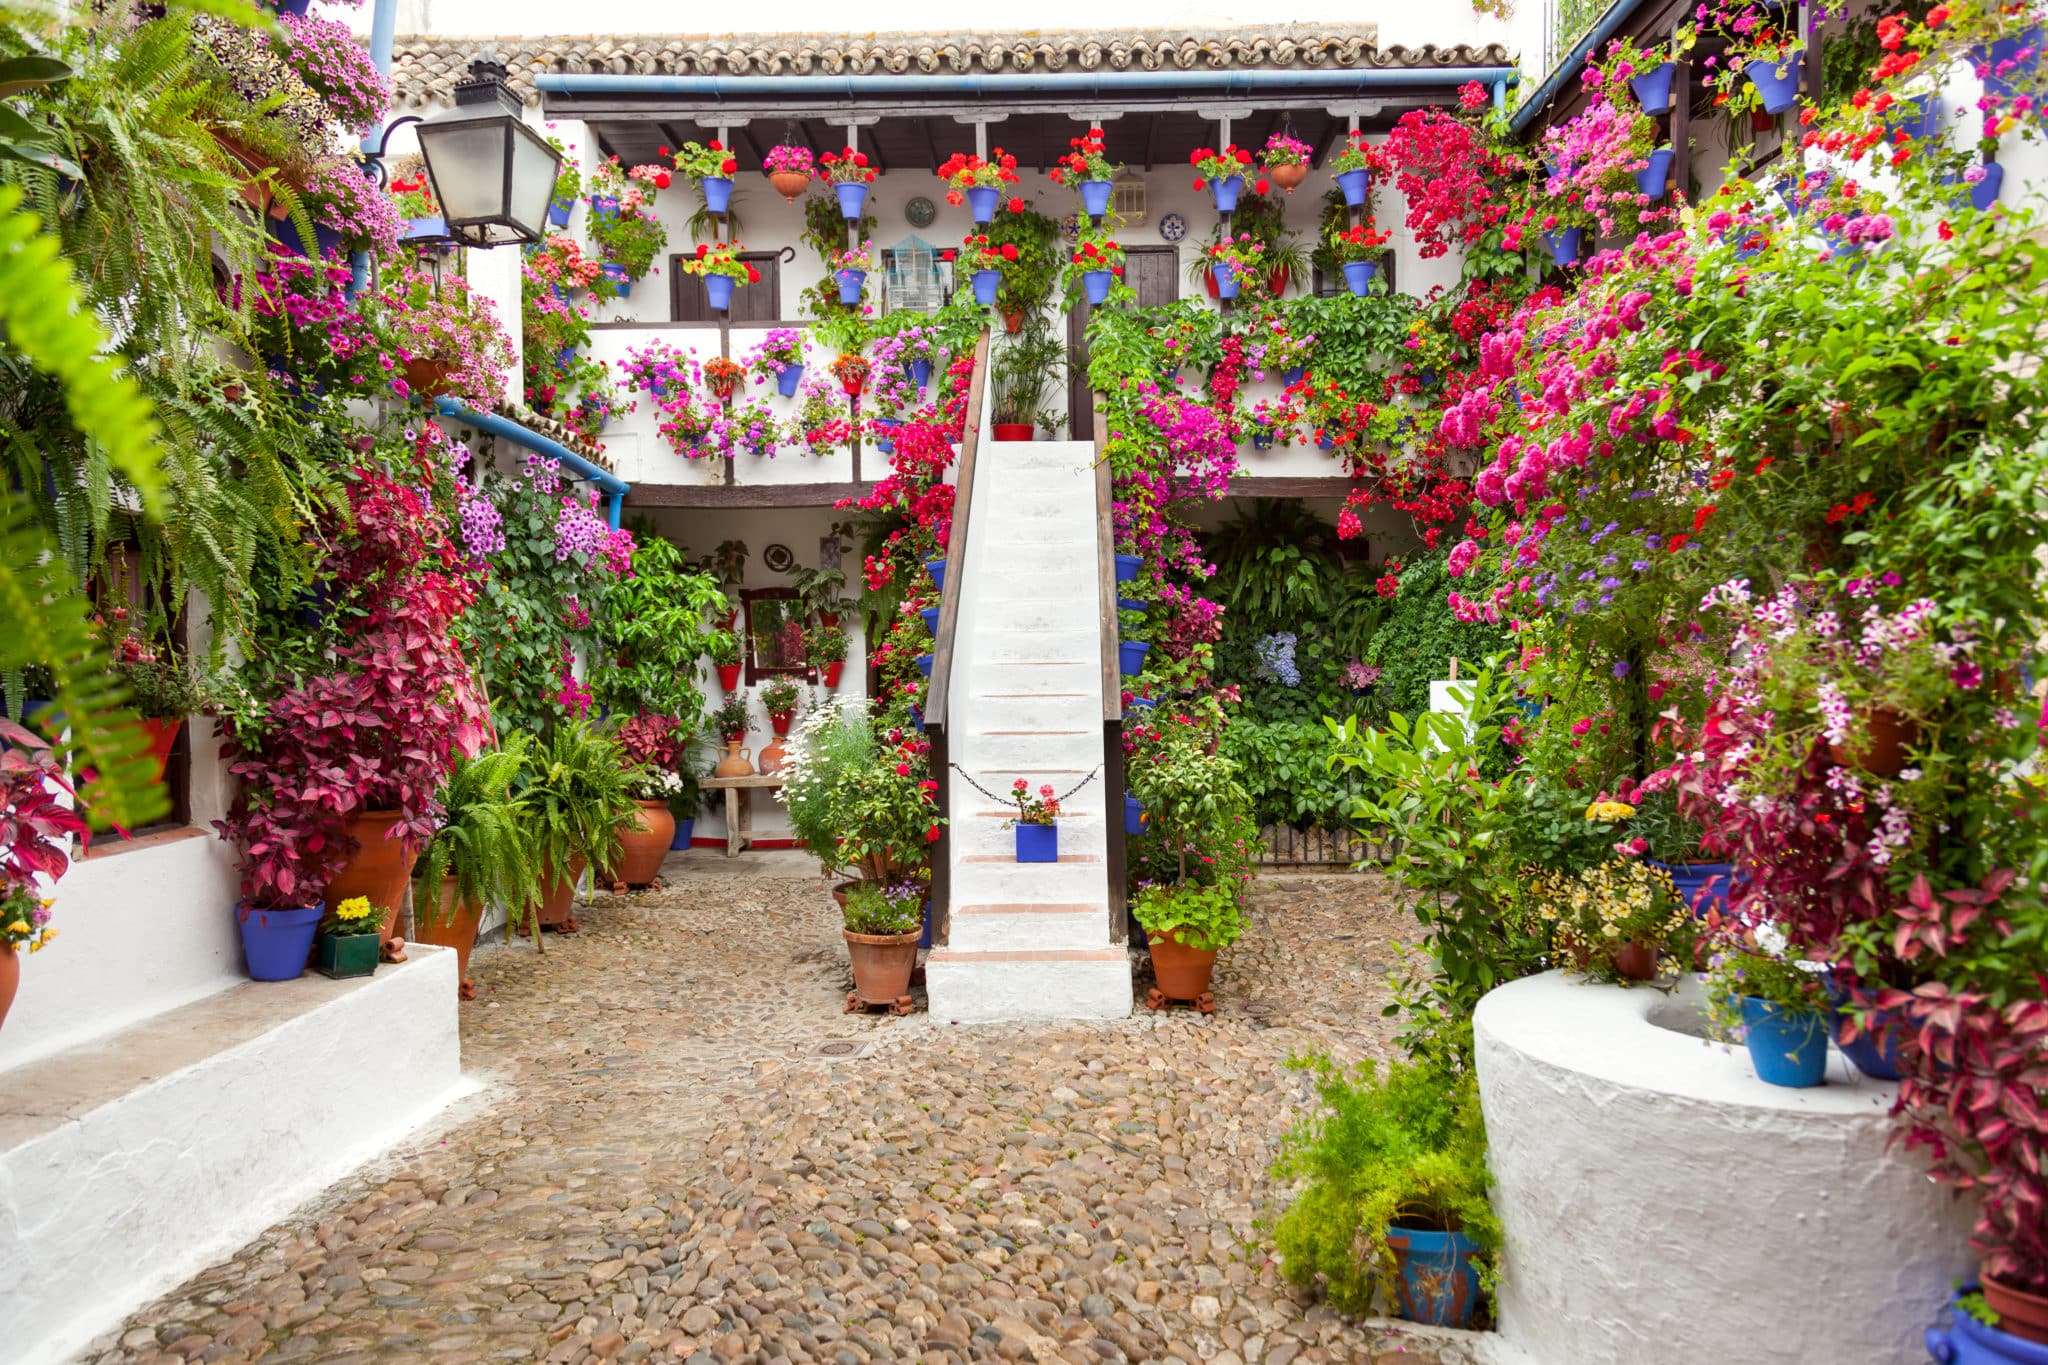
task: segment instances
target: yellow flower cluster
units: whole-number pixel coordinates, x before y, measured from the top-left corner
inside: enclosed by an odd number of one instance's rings
[[[1662,950],[1681,941],[1692,929],[1691,913],[1677,896],[1668,874],[1635,859],[1617,858],[1579,873],[1550,872],[1536,879],[1535,914],[1550,927],[1553,948],[1561,964],[1584,970],[1611,968],[1615,952],[1632,944],[1644,944]],[[1667,970],[1676,970],[1675,962],[1665,962]]]
[[[16,917],[0,927],[0,938],[17,945],[26,946],[31,953],[39,951],[58,935],[59,931],[45,924],[39,930],[29,919]],[[35,903],[46,913],[54,902],[47,898],[36,898]]]
[[[1589,821],[1613,822],[1631,817],[1635,814],[1635,808],[1628,803],[1617,801],[1596,801],[1588,806],[1585,813],[1585,819]]]
[[[369,922],[379,917],[379,912],[364,895],[345,899],[335,906],[333,920],[347,932],[366,932]]]

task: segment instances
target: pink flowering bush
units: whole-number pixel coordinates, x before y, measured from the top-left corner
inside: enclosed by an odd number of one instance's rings
[[[329,19],[287,14],[278,19],[284,56],[303,81],[325,99],[335,118],[359,136],[376,128],[387,114],[392,96],[389,83],[372,62],[369,53],[346,24]]]
[[[404,361],[416,358],[437,360],[447,366],[449,391],[472,408],[489,411],[504,399],[504,379],[512,364],[512,344],[500,328],[490,299],[472,291],[466,281],[456,277],[437,280],[427,272],[402,264],[386,271],[369,310],[377,329]]]

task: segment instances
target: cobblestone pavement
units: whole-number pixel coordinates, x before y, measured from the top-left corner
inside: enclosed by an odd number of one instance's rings
[[[318,1203],[133,1317],[87,1353],[92,1360],[688,1360],[693,1362],[1026,1359],[1096,1365],[1128,1359],[1276,1365],[1329,1360],[1462,1364],[1472,1347],[1385,1323],[1348,1323],[1282,1282],[1258,1231],[1276,1207],[1267,1172],[1277,1138],[1306,1105],[1306,1081],[1284,1061],[1315,1048],[1347,1061],[1386,1054],[1392,1026],[1379,1016],[1398,940],[1411,931],[1376,878],[1270,876],[1261,882],[1247,938],[1223,955],[1214,1017],[1175,1012],[1106,1025],[981,1028],[840,1013],[848,972],[826,883],[814,877],[728,877],[696,858],[668,889],[627,897],[597,896],[577,936],[479,951],[480,999],[461,1006],[465,1065],[494,1083],[469,1116],[335,1187]]]

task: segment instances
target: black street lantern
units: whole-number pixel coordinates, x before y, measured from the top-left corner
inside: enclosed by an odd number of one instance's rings
[[[481,56],[470,64],[469,77],[455,86],[454,106],[420,122],[416,134],[449,235],[459,245],[482,248],[534,243],[544,236],[549,208],[563,157],[524,121],[520,101],[506,82],[507,67],[493,59]]]

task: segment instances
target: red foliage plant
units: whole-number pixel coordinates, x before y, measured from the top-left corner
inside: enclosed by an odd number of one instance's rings
[[[0,716],[0,895],[13,885],[29,885],[38,873],[55,880],[68,869],[69,858],[58,841],[74,834],[84,843],[89,837],[87,824],[76,809],[63,803],[60,794],[76,796],[43,738]]]

